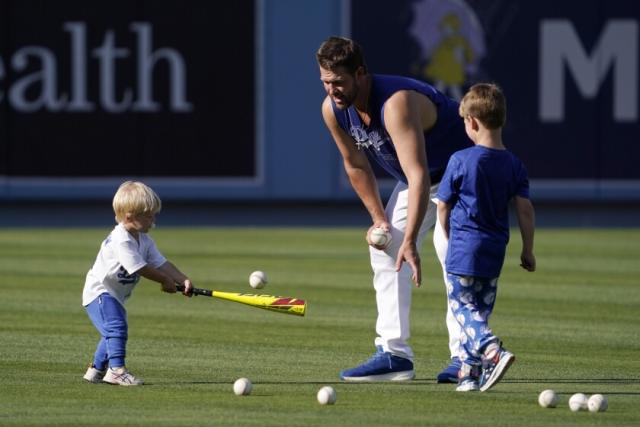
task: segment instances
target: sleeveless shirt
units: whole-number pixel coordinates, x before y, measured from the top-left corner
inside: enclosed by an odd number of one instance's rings
[[[371,81],[371,90],[369,98],[370,122],[369,126],[364,125],[353,105],[345,110],[339,110],[332,101],[334,114],[341,128],[354,139],[354,142],[359,149],[364,150],[370,161],[374,161],[397,180],[407,183],[407,179],[402,169],[394,146],[384,124],[384,109],[386,101],[396,92],[402,90],[413,90],[425,95],[435,104],[437,112],[437,120],[432,128],[424,132],[428,165],[432,184],[439,182],[443,174],[450,156],[456,151],[472,146],[473,144],[466,134],[463,121],[458,112],[459,103],[447,97],[429,84],[413,79],[405,77],[373,74]]]

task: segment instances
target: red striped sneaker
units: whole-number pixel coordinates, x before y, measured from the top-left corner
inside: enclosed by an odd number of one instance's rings
[[[485,361],[480,379],[480,391],[483,392],[494,386],[503,376],[515,360],[515,356],[507,350],[500,348],[492,358]]]
[[[132,374],[124,367],[120,367],[116,368],[109,368],[104,376],[103,381],[110,384],[116,385],[129,386],[133,386],[142,385],[143,381],[139,378],[137,378]]]

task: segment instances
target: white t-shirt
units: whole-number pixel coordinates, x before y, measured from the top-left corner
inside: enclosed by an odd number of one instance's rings
[[[139,242],[126,230],[122,224],[118,224],[103,242],[94,264],[87,274],[81,302],[85,307],[101,294],[106,292],[123,304],[128,299],[141,276],[135,273],[146,265],[158,268],[166,262],[166,258],[160,253],[151,237],[144,233],[139,233]]]

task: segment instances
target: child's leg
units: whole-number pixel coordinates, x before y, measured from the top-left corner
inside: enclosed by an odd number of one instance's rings
[[[90,304],[86,308],[90,318],[97,330],[101,333],[102,339],[97,348],[94,363],[106,360],[104,354],[108,359],[108,363],[109,367],[120,367],[125,366],[126,347],[126,343],[128,336],[128,330],[126,312],[120,303],[107,293],[101,295]]]
[[[448,281],[447,286],[451,310],[464,331],[462,338],[461,346],[464,350],[461,354],[464,362],[470,365],[480,365],[482,358],[482,350],[488,345],[499,340],[492,332],[488,324],[489,318],[493,309],[497,290],[497,279],[487,279],[447,274]]]
[[[97,346],[92,365],[98,370],[103,371],[107,368],[108,363],[107,344],[105,338],[101,338]]]
[[[92,364],[93,367],[100,371],[104,371],[107,367],[108,359],[106,340],[103,333],[102,320],[100,309],[100,298],[96,298],[88,305],[85,308],[89,317],[93,324],[100,333],[101,337],[96,347]]]

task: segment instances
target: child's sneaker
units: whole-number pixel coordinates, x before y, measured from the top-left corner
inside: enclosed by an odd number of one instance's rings
[[[106,373],[106,370],[99,370],[95,368],[91,363],[88,367],[83,379],[91,383],[98,383],[102,381]]]
[[[103,381],[107,383],[115,385],[130,386],[142,385],[143,381],[133,375],[124,367],[120,367],[118,368],[109,368],[104,376]]]
[[[515,360],[515,356],[511,353],[503,348],[499,348],[493,357],[486,359],[484,363],[482,374],[480,378],[480,391],[486,391],[496,384],[503,376],[511,365]]]
[[[437,379],[437,383],[458,383],[458,373],[461,368],[461,362],[459,357],[453,357],[450,363],[443,371],[438,374]]]
[[[480,387],[479,382],[481,370],[480,366],[465,364],[467,363],[462,363],[460,369],[458,373],[458,385],[456,391],[464,392],[471,391],[478,391]]]
[[[378,347],[376,353],[368,360],[362,364],[354,368],[345,370],[340,373],[340,378],[345,381],[359,382],[378,381],[403,381],[412,380],[415,376],[413,368],[413,363],[407,359],[393,355],[391,353],[382,351],[382,347]]]

